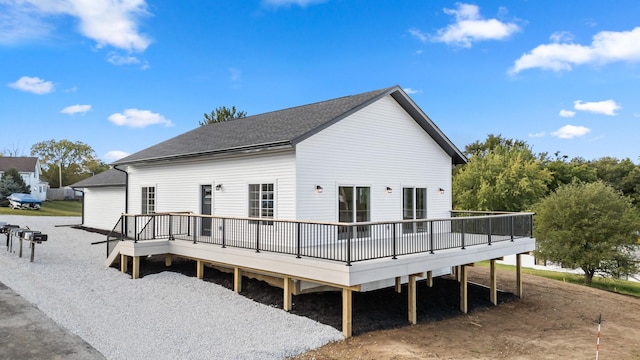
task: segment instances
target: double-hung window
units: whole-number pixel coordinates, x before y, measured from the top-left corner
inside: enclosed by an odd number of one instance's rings
[[[151,214],[155,213],[156,209],[156,194],[155,187],[142,187],[142,209],[141,214]]]
[[[403,187],[403,220],[415,220],[426,219],[427,215],[427,195],[426,188],[410,187]],[[403,233],[422,232],[426,231],[426,222],[407,222],[403,224]]]
[[[264,184],[249,184],[249,207],[248,211],[249,217],[256,218],[274,218],[275,209],[274,188],[274,183],[266,183]],[[263,225],[272,225],[274,222],[263,222]]]

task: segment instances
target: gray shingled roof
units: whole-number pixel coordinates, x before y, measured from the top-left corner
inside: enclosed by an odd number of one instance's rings
[[[377,100],[388,95],[392,95],[413,116],[416,120],[443,148],[454,159],[454,163],[462,163],[466,161],[462,154],[398,86],[395,86],[369,92],[258,115],[251,116],[238,120],[211,124],[200,127],[155,145],[114,162],[115,165],[164,160],[253,149],[287,146],[292,146]]]
[[[114,169],[110,169],[95,175],[91,177],[80,181],[69,186],[75,188],[90,188],[95,187],[118,186],[126,186],[126,177],[124,172]]]
[[[34,172],[37,162],[37,157],[0,157],[0,171],[5,171],[11,168],[15,169],[19,172]]]

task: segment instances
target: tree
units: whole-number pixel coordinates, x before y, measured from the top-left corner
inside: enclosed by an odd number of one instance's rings
[[[94,150],[88,145],[79,141],[73,142],[66,140],[50,140],[37,143],[32,146],[31,151],[31,156],[38,156],[43,167],[43,174],[47,179],[52,187],[61,187],[65,184],[69,184],[74,174],[83,173],[91,173],[89,167],[94,165],[98,161],[95,156]]]
[[[591,183],[574,183],[562,186],[539,203],[535,208],[536,215],[534,230],[537,240],[537,256],[549,260],[571,267],[582,269],[585,275],[585,284],[591,284],[593,276],[598,272],[614,275],[637,272],[637,264],[633,251],[636,244],[640,225],[638,213],[629,199],[618,192],[611,186],[602,181],[598,181]]]
[[[26,193],[30,194],[30,190],[20,175],[18,171],[14,168],[9,168],[4,172],[0,178],[0,206],[7,206],[9,202],[8,203],[7,197],[14,193]]]
[[[582,158],[578,157],[569,160],[566,155],[560,156],[560,152],[555,152],[555,161],[545,156],[543,161],[545,166],[552,174],[552,181],[549,183],[547,195],[551,193],[559,187],[563,185],[572,183],[576,181],[583,182],[593,182],[598,179],[596,171],[590,163]]]
[[[242,111],[236,112],[235,105],[230,109],[224,106],[220,106],[210,113],[211,114],[204,113],[204,119],[198,123],[202,126],[214,123],[223,122],[246,117],[246,112]]]
[[[455,169],[452,182],[453,190],[453,204],[455,209],[486,211],[519,211],[528,210],[546,194],[548,184],[551,180],[551,173],[542,166],[542,162],[534,155],[525,142],[516,140],[507,140],[490,135],[486,143],[482,144],[477,142],[465,148],[471,155],[469,162],[465,165]]]

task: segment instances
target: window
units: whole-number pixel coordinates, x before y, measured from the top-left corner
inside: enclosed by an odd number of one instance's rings
[[[427,215],[427,201],[426,194],[427,196],[426,188],[405,187],[403,190],[403,220],[413,220],[426,219]],[[412,223],[403,223],[403,233],[422,232],[426,231],[426,222],[416,222]]]
[[[249,217],[258,218],[274,218],[275,207],[274,196],[274,183],[268,183],[266,184],[249,184]],[[274,222],[265,222],[264,225],[272,225]]]
[[[339,222],[366,222],[370,221],[370,187],[348,186],[340,186],[338,196]],[[358,226],[356,237],[363,237],[368,236],[369,226]],[[340,238],[346,238],[349,229],[345,227],[340,229],[341,234]]]
[[[156,207],[156,198],[155,187],[142,187],[142,214],[150,214],[155,213]]]

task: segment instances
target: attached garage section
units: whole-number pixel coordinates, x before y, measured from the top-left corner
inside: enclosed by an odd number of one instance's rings
[[[83,206],[84,218],[83,225],[87,227],[108,230],[113,228],[124,211],[125,197],[124,187],[101,187],[99,188],[86,188],[84,191],[84,201]]]
[[[114,169],[111,169],[106,171],[72,185],[70,186],[75,189],[83,192],[83,219],[82,224],[86,227],[106,230],[110,230],[114,227],[121,215],[125,210],[125,201],[126,177],[125,173]]]

